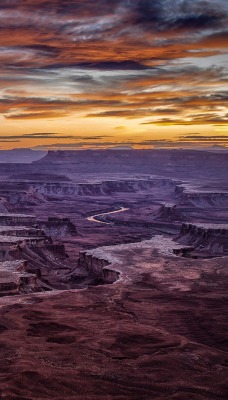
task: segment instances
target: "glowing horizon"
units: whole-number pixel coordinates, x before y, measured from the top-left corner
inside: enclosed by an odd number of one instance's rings
[[[1,117],[0,148],[5,149],[25,147],[50,149],[67,148],[101,148],[121,145],[139,148],[162,147],[207,147],[213,145],[228,146],[227,75],[228,5],[226,0],[205,1],[151,0],[96,1],[68,0],[64,3],[60,0],[2,0],[0,6],[1,37],[0,42],[0,103]]]

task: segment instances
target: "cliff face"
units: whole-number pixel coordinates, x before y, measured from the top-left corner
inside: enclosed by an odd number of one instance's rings
[[[111,264],[108,260],[96,257],[86,252],[82,252],[81,251],[80,256],[78,263],[78,267],[84,269],[89,272],[90,275],[94,276],[94,278],[102,283],[107,284],[111,284],[118,280],[119,278],[120,273],[119,272],[106,267]]]
[[[33,215],[21,214],[11,214],[0,214],[0,295],[15,294],[47,290],[52,289],[52,284],[48,284],[49,274],[55,276],[55,270],[68,271],[70,267],[70,262],[66,253],[64,244],[54,243],[51,237],[45,231]],[[56,218],[50,218],[47,222],[49,229],[54,233],[63,233],[70,232],[75,234],[76,228],[67,218],[60,219]],[[38,276],[39,282],[36,281]]]
[[[12,261],[0,262],[0,296],[31,292],[35,290],[37,282],[37,275],[33,273],[33,274],[27,272],[27,262],[23,260]]]
[[[180,232],[178,239],[178,243],[189,245],[202,252],[208,252],[215,255],[228,255],[228,225],[204,224],[191,224],[183,223]]]
[[[8,203],[12,210],[12,207],[20,207],[35,206],[43,203],[45,199],[41,196],[37,194],[39,193],[29,190],[27,191],[21,192],[7,193],[6,197]]]
[[[34,224],[36,220],[34,215],[20,214],[0,213],[0,226],[4,226],[6,225],[7,227],[12,226],[28,226]]]
[[[176,204],[168,203],[164,203],[166,204],[162,204],[159,210],[157,215],[155,217],[156,220],[167,221],[183,221],[185,220],[185,216],[179,211],[177,206]]]
[[[44,198],[35,191],[26,181],[17,182],[11,182],[10,180],[2,182],[0,189],[0,209],[4,212],[8,212],[13,211],[17,208],[29,206],[33,206],[44,203]]]
[[[174,190],[175,184],[172,180],[168,179],[141,179],[137,180],[128,180],[108,181],[79,184],[73,184],[53,182],[49,183],[33,183],[30,187],[30,191],[35,193],[39,196],[46,196],[69,197],[76,195],[81,196],[106,196],[111,195],[116,192],[123,192],[128,193],[147,190],[152,190],[157,187],[161,187]]]
[[[65,218],[50,217],[49,216],[48,221],[40,221],[39,223],[42,227],[46,235],[53,237],[51,238],[63,237],[72,236],[76,236],[77,234],[76,226],[69,220],[71,219]]]
[[[213,192],[207,191],[209,192],[203,192],[191,190],[187,190],[183,187],[179,187],[177,186],[175,190],[175,195],[181,205],[192,206],[199,208],[212,208],[214,207],[219,208],[224,207],[228,207],[228,192]]]

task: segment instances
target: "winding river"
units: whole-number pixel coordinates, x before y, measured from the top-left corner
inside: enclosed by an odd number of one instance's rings
[[[109,222],[105,222],[100,220],[100,219],[98,218],[103,216],[117,213],[127,211],[129,210],[129,208],[121,207],[118,210],[102,213],[87,217],[87,220],[93,222],[105,224],[112,224]]]

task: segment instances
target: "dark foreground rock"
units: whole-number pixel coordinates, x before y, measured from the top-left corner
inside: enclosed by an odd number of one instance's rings
[[[79,291],[70,291],[22,296],[1,299],[0,354],[0,397],[5,399],[36,400],[34,399],[122,400],[179,399],[204,400],[227,399],[228,390],[227,381],[227,321],[226,317],[227,303],[227,257],[213,260],[187,260],[169,255],[165,240],[163,243],[166,254],[161,255],[150,240],[145,245],[119,246],[100,249],[100,254],[108,253],[109,268],[119,270],[120,278],[115,284],[93,287]]]

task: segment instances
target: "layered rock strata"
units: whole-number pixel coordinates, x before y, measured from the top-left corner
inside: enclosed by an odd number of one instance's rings
[[[27,262],[24,260],[17,260],[11,261],[0,262],[0,296],[7,295],[13,295],[21,293],[31,292],[35,290],[37,282],[37,275],[33,273],[33,274],[27,272]]]
[[[38,224],[42,227],[46,234],[54,238],[57,237],[77,236],[77,230],[75,225],[71,222],[69,218],[68,218],[49,217],[47,221],[38,221]]]
[[[155,220],[168,221],[184,221],[186,218],[181,212],[176,204],[170,203],[166,203],[162,204],[159,210],[157,215],[155,216]]]
[[[47,235],[37,222],[35,216],[24,214],[0,214],[0,219],[2,226],[0,224],[0,260],[1,264],[0,269],[0,295],[18,294],[24,292],[52,289],[47,283],[48,271],[52,267],[54,275],[55,270],[60,270],[65,268],[65,261],[67,257],[64,244],[54,243],[51,237]],[[71,225],[70,221],[65,219],[59,221],[50,219],[47,224],[61,225],[61,227],[67,225],[70,229],[74,231],[75,227]],[[36,281],[39,277],[39,282]]]
[[[175,195],[181,205],[197,207],[198,208],[215,208],[228,207],[228,192],[224,191],[218,192],[207,190],[201,191],[203,190],[199,188],[189,187],[185,185],[181,185],[176,187],[175,191]]]
[[[110,284],[115,282],[119,277],[120,273],[117,271],[113,269],[109,268],[106,267],[112,264],[111,263],[108,259],[107,259],[94,255],[89,251],[87,252],[81,252],[80,255],[78,262],[78,267],[83,269],[87,271],[90,276],[94,277],[95,281],[98,282],[106,284]]]
[[[186,244],[193,247],[201,252],[208,252],[209,254],[220,255],[228,255],[228,225],[218,224],[204,224],[196,223],[198,224],[183,223],[180,232],[178,239],[178,242],[182,244]]]

